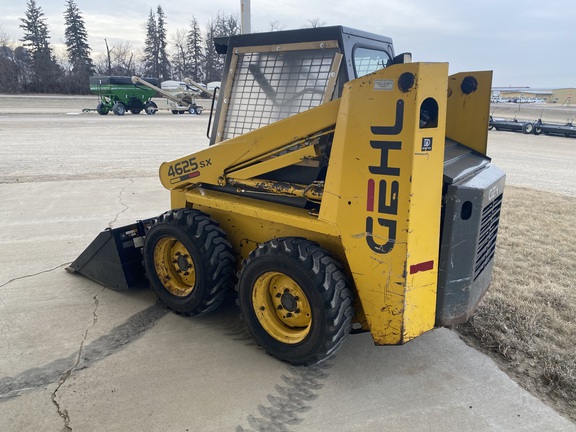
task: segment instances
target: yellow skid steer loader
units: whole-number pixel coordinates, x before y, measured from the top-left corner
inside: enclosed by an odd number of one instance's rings
[[[199,314],[215,310],[235,286],[241,315],[257,342],[273,355],[292,364],[313,364],[333,354],[352,331],[369,331],[376,345],[402,344],[438,326],[450,326],[467,320],[488,288],[491,278],[505,175],[486,156],[491,80],[491,72],[468,72],[449,76],[447,63],[411,63],[409,54],[395,56],[391,39],[339,26],[236,36],[215,40],[218,51],[226,56],[223,84],[209,125],[210,147],[160,165],[160,181],[171,193],[171,210],[159,216],[102,232],[70,268],[113,289],[127,289],[146,278],[161,300],[178,313]]]

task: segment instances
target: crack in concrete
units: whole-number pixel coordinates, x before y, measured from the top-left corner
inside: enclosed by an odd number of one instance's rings
[[[155,304],[135,314],[106,334],[91,342],[83,345],[80,361],[75,368],[75,372],[88,368],[111,355],[121,351],[128,344],[140,338],[164,316],[168,313],[168,309],[160,304]],[[0,404],[26,392],[42,388],[58,382],[77,360],[79,356],[75,353],[65,357],[59,358],[46,365],[29,369],[15,376],[0,377]]]
[[[129,205],[128,207],[122,200],[122,195],[126,189],[134,184],[134,180],[133,179],[129,179],[130,183],[122,188],[119,193],[118,196],[118,203],[123,206],[124,206],[124,209],[117,213],[112,221],[108,223],[108,227],[112,228],[113,224],[118,220],[119,216],[129,209]]]
[[[67,266],[71,264],[71,262],[67,262],[63,264],[62,264],[50,269],[41,271],[36,273],[26,275],[17,277],[9,280],[1,285],[0,284],[0,288],[1,288],[11,283],[22,279],[34,277],[43,274],[52,272],[65,266]]]
[[[55,405],[58,414],[64,421],[64,426],[63,431],[72,431],[70,424],[70,418],[68,410],[62,408],[56,399],[58,392],[72,374],[79,364],[82,357],[83,348],[88,336],[89,331],[95,326],[98,320],[97,312],[99,305],[99,301],[98,296],[107,288],[103,287],[102,290],[93,297],[95,303],[95,307],[93,311],[93,323],[85,330],[83,339],[81,342],[75,362],[72,367],[65,371],[58,381],[58,385],[51,395],[51,402]]]

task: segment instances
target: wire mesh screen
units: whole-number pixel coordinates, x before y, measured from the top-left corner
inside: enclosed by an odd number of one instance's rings
[[[335,55],[339,50],[329,48],[321,50],[307,50],[280,52],[239,53],[223,131],[222,139],[229,139],[320,105],[323,101]]]

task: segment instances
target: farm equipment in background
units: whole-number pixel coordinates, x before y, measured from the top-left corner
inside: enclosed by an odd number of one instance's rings
[[[565,124],[543,123],[541,119],[538,119],[534,125],[534,134],[538,135],[541,134],[561,136],[570,137],[576,137],[576,128],[573,124],[573,119]]]
[[[130,77],[116,76],[95,76],[90,78],[90,90],[99,96],[100,100],[97,106],[96,111],[101,115],[106,115],[111,111],[117,115],[124,115],[128,110],[133,114],[138,114],[144,110],[147,114],[154,115],[158,106],[150,99],[155,95],[156,91],[148,87],[135,85]],[[154,78],[142,78],[142,82],[153,85],[158,84],[158,80]]]
[[[505,175],[486,156],[492,72],[466,72],[449,76],[446,63],[410,63],[410,55],[394,55],[392,39],[335,25],[331,27],[232,36],[215,40],[217,51],[226,55],[225,72],[208,148],[160,165],[160,181],[171,193],[171,209],[161,215],[102,232],[68,268],[113,289],[127,289],[146,278],[158,297],[176,312],[194,315],[216,310],[235,285],[241,314],[256,341],[269,353],[292,364],[314,364],[332,355],[351,332],[369,331],[376,345],[401,345],[438,326],[451,326],[469,319],[491,282]]]
[[[535,123],[530,121],[519,121],[515,118],[512,120],[495,118],[491,115],[489,119],[489,130],[493,129],[506,131],[521,132],[527,134],[533,133],[534,129]]]
[[[131,81],[135,84],[139,84],[145,86],[166,98],[168,105],[168,109],[174,114],[182,114],[187,113],[200,115],[203,111],[203,107],[196,104],[197,91],[190,89],[167,90],[159,87],[138,76],[133,76]]]

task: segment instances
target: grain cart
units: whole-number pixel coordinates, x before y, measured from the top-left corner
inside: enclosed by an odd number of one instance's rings
[[[204,108],[196,104],[196,91],[185,90],[173,91],[166,90],[148,82],[141,77],[133,76],[132,78],[132,82],[145,86],[166,98],[170,106],[169,108],[173,114],[182,114],[187,113],[200,115]]]
[[[111,111],[117,115],[124,115],[128,110],[133,114],[138,114],[143,110],[148,114],[155,114],[157,107],[151,99],[156,93],[154,89],[140,85],[135,85],[130,77],[118,76],[96,76],[90,78],[90,90],[99,96],[100,100],[97,106],[96,111],[101,115],[106,115]],[[142,81],[153,85],[158,83],[158,80],[154,78],[144,78]]]
[[[488,288],[491,278],[505,175],[486,156],[492,72],[469,72],[449,76],[447,63],[409,63],[410,55],[395,56],[391,39],[343,27],[321,28],[236,36],[215,40],[218,51],[226,54],[225,77],[212,125],[210,147],[160,165],[160,181],[171,194],[171,209],[162,215],[102,232],[70,268],[114,289],[126,289],[146,277],[160,299],[178,313],[201,314],[215,310],[234,286],[241,315],[257,342],[269,353],[292,364],[312,364],[331,356],[351,332],[369,331],[376,345],[401,345],[438,326],[450,326],[467,320]]]

